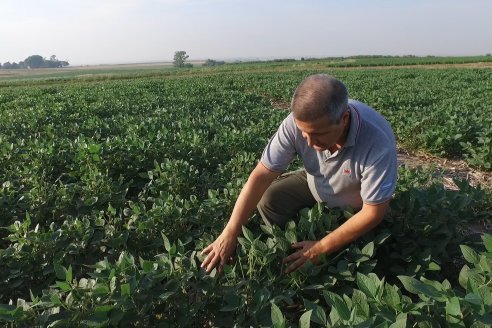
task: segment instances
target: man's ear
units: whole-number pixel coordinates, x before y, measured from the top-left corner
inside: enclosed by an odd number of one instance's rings
[[[350,121],[350,111],[348,110],[346,111],[345,111],[342,117],[343,122],[344,126],[344,127],[348,126],[348,125]]]

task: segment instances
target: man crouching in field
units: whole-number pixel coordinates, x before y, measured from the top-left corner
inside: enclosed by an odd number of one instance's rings
[[[287,273],[302,267],[308,261],[315,262],[321,254],[334,252],[370,230],[381,222],[389,206],[389,202],[396,187],[397,171],[396,145],[393,132],[388,122],[377,112],[365,104],[348,98],[348,93],[344,84],[331,76],[318,74],[306,78],[297,88],[292,98],[291,112],[283,122],[264,150],[261,160],[250,175],[237,200],[230,219],[220,236],[201,252],[207,255],[201,266],[208,272],[217,266],[219,270],[231,259],[237,244],[237,239],[244,225],[257,207],[263,219],[267,222],[282,227],[297,214],[300,209],[313,206],[317,202],[326,202],[328,207],[351,207],[360,210],[337,229],[318,241],[303,241],[292,245],[297,251],[284,259]],[[305,169],[281,175],[297,154],[302,158]]]

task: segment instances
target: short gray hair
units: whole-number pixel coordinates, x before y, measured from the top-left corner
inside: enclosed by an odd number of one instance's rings
[[[302,81],[297,88],[292,98],[291,109],[295,119],[305,122],[311,122],[316,120],[327,114],[331,124],[338,124],[343,114],[348,108],[348,92],[346,86],[340,81],[332,76],[324,74],[317,74],[309,76]]]

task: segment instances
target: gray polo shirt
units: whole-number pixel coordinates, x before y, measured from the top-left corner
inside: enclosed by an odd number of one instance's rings
[[[309,146],[296,125],[291,112],[284,120],[275,135],[271,138],[262,155],[261,162],[270,170],[280,172],[285,171],[297,154],[301,157],[307,174],[307,178],[310,189],[316,200],[326,202],[328,207],[335,207],[360,209],[363,203],[372,204],[384,203],[391,198],[396,186],[397,174],[397,165],[396,144],[394,135],[390,125],[384,117],[364,103],[354,100],[349,100],[349,106],[351,113],[349,130],[346,141],[341,149],[333,153],[328,150],[320,152]]]

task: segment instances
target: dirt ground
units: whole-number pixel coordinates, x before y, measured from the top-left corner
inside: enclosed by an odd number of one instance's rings
[[[419,167],[427,167],[434,166],[436,170],[443,175],[443,185],[449,190],[459,190],[453,181],[454,178],[464,179],[472,186],[479,186],[492,192],[492,172],[479,170],[472,168],[463,160],[450,160],[437,157],[422,153],[410,153],[402,149],[398,149],[398,164],[407,166],[412,168]],[[460,234],[467,235],[487,233],[492,234],[492,218],[485,218],[478,221],[469,223],[458,227]]]
[[[473,186],[481,186],[492,191],[492,172],[484,171],[472,168],[464,160],[451,160],[430,155],[423,153],[415,152],[411,153],[403,149],[398,149],[398,165],[408,165],[406,166],[413,168],[420,166],[423,167],[429,167],[433,165],[439,172],[443,173],[445,186],[449,189],[456,190],[457,186],[453,183],[453,178],[464,179]]]

